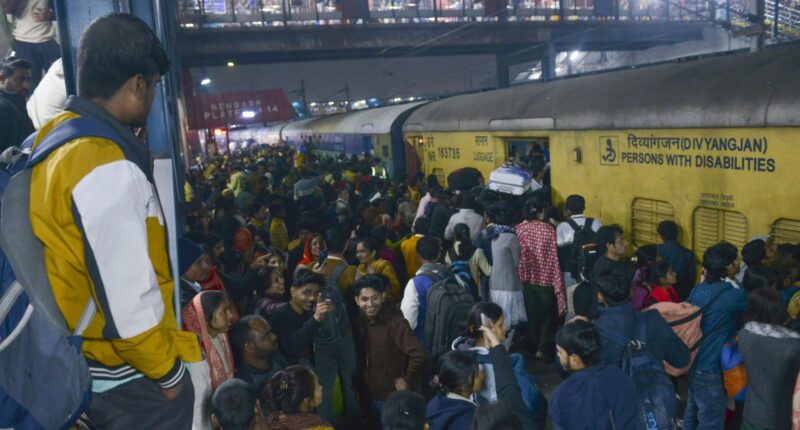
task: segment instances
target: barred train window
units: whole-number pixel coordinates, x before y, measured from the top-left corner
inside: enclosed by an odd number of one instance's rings
[[[694,231],[694,251],[697,256],[702,256],[706,249],[713,245],[722,241],[726,241],[734,245],[739,249],[747,243],[748,237],[748,223],[746,218],[743,214],[739,212],[703,207],[699,207],[695,210],[693,219]]]
[[[660,222],[674,219],[674,207],[668,202],[644,198],[635,198],[632,203],[631,218],[632,241],[635,246],[660,243],[660,239],[657,232],[657,227]]]
[[[800,242],[800,220],[782,218],[775,221],[771,226],[771,236],[775,238],[778,244],[789,243],[795,244]]]

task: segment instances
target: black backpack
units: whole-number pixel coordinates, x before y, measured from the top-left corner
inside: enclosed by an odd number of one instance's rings
[[[598,326],[600,335],[611,342],[623,347],[622,364],[622,369],[633,381],[637,391],[639,415],[645,430],[656,430],[676,428],[675,424],[677,416],[675,389],[661,361],[652,356],[647,346],[646,325],[646,314],[641,312],[635,312],[634,317],[633,337],[607,329],[604,325]]]
[[[432,356],[437,357],[449,350],[454,340],[463,329],[475,300],[471,292],[460,285],[451,274],[435,282],[428,290],[426,301],[425,320],[423,336]]]
[[[574,219],[571,218],[566,221],[574,231],[573,242],[569,247],[565,269],[571,273],[573,278],[579,281],[586,280],[586,275],[592,268],[600,255],[599,249],[596,240],[596,232],[592,229],[593,219],[587,217],[585,223],[582,227],[577,224]]]

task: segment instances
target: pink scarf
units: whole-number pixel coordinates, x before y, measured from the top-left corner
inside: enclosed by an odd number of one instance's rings
[[[223,351],[225,361],[228,365],[228,372],[226,372],[223,363],[223,358],[217,350],[213,343],[209,333],[205,315],[202,308],[201,301],[201,297],[205,292],[201,292],[195,296],[193,300],[184,308],[182,317],[185,327],[189,330],[200,336],[202,348],[209,366],[210,371],[212,392],[225,381],[234,377],[234,363],[227,332],[216,336]]]

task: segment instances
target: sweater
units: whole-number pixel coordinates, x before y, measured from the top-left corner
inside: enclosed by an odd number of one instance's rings
[[[748,372],[748,390],[744,408],[744,418],[749,422],[760,427],[777,430],[787,430],[791,429],[792,413],[792,395],[796,377],[800,371],[800,334],[780,326],[753,322],[748,322],[739,334],[739,347],[741,355]]]
[[[444,239],[451,241],[454,239],[454,230],[455,226],[461,223],[465,224],[469,227],[471,240],[473,244],[476,244],[484,223],[484,218],[473,210],[462,208],[451,216],[444,232]]]
[[[373,400],[384,401],[395,389],[395,379],[404,378],[409,385],[413,387],[421,384],[424,373],[429,366],[429,359],[422,346],[402,314],[395,305],[390,302],[386,303],[374,320],[369,320],[361,314],[356,332],[356,338],[360,369],[369,394]]]
[[[289,364],[298,364],[302,359],[311,360],[313,341],[319,327],[319,322],[308,312],[301,315],[294,311],[291,305],[283,306],[283,307],[274,313],[269,320],[271,326],[278,339],[281,353],[286,359]]]

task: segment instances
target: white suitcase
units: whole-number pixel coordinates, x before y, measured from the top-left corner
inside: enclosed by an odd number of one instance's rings
[[[489,189],[495,191],[518,196],[526,193],[531,188],[532,174],[530,171],[521,168],[513,167],[502,167],[491,172],[488,185]]]

